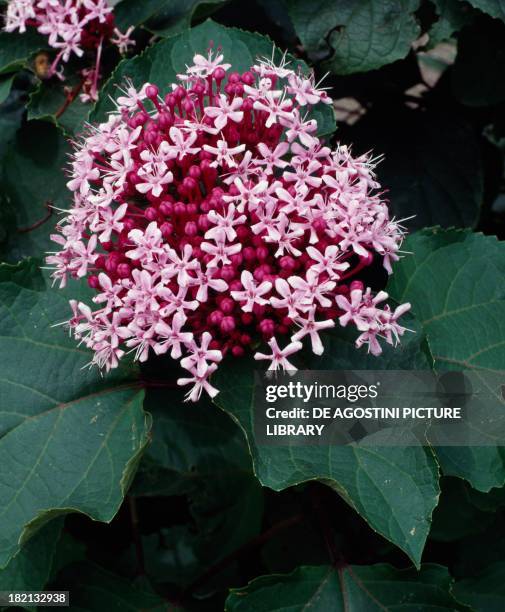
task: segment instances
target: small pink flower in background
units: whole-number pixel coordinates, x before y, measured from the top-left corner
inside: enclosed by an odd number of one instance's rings
[[[130,37],[133,27],[122,33],[115,27],[112,9],[106,0],[8,0],[4,28],[6,32],[25,32],[28,27],[33,27],[48,37],[48,44],[58,51],[50,67],[47,77],[56,76],[64,81],[64,75],[59,68],[60,62],[67,63],[72,55],[82,57],[87,50],[95,54],[95,65],[90,68],[84,68],[81,72],[81,100],[95,102],[98,96],[98,82],[100,78],[100,68],[103,45],[107,43],[115,45],[123,55],[135,43]]]
[[[338,324],[357,328],[356,347],[365,346],[374,356],[381,353],[381,342],[395,346],[406,330],[398,320],[410,307],[407,303],[390,309],[385,291],[374,294],[361,280],[362,271],[378,260],[391,273],[391,262],[398,259],[405,231],[390,215],[387,204],[381,198],[373,171],[374,163],[368,156],[353,158],[348,148],[340,144],[334,152],[317,138],[317,123],[309,115],[312,105],[332,102],[310,77],[291,70],[283,57],[280,67],[261,59],[248,72],[225,74],[231,66],[210,51],[207,56],[196,55],[192,64],[162,98],[156,85],[145,84],[138,90],[128,81],[116,101],[117,111],[105,122],[92,128],[76,146],[68,184],[74,195],[74,204],[53,237],[60,250],[47,256],[55,280],[64,286],[68,277],[85,277],[97,293],[93,301],[98,310],[72,300],[69,325],[77,339],[94,351],[92,362],[107,369],[114,368],[127,351],[143,362],[152,354],[170,354],[190,373],[177,383],[191,386],[186,399],[196,401],[204,391],[214,397],[218,391],[208,380],[228,353],[237,358],[252,351],[256,360],[269,362],[268,369],[296,369],[293,358],[305,345],[317,355],[323,354],[325,331]],[[95,14],[97,20],[109,18],[107,11]],[[268,349],[256,349],[263,341]]]

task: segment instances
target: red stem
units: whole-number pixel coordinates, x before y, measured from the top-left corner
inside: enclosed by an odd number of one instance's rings
[[[67,94],[65,101],[55,114],[56,119],[60,118],[67,109],[73,102],[81,90],[84,84],[84,78]]]
[[[18,228],[17,231],[19,233],[27,233],[32,231],[43,225],[46,221],[47,222],[52,215],[53,211],[52,206],[53,203],[51,201],[47,201],[44,205],[48,211],[44,217],[36,222],[30,226],[23,228]]]

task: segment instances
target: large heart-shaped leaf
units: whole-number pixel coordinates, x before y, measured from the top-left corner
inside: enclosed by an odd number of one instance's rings
[[[204,53],[211,43],[220,47],[226,58],[232,65],[232,69],[238,71],[247,71],[258,57],[272,56],[273,42],[265,36],[232,28],[228,28],[208,20],[203,24],[154,45],[141,55],[129,60],[121,62],[103,89],[94,112],[91,116],[91,120],[105,120],[107,112],[115,108],[111,99],[117,97],[117,86],[123,86],[126,78],[130,78],[139,88],[146,82],[153,82],[159,87],[162,93],[167,93],[177,74],[185,72],[186,66],[191,65],[195,53]],[[318,131],[320,136],[331,134],[336,127],[332,108],[328,105],[320,105],[313,110],[314,116],[318,122]],[[301,66],[307,68],[303,62],[292,59],[293,66]]]
[[[414,234],[405,242],[405,250],[413,253],[399,262],[388,288],[390,294],[399,301],[409,301],[427,336],[435,361],[435,369],[463,369],[501,371],[505,363],[505,245],[494,238],[466,231],[431,229]],[[485,491],[505,483],[505,447],[447,447],[438,449],[437,453],[445,473],[465,478],[478,490]]]
[[[33,260],[16,266],[0,265],[0,346],[1,364],[0,393],[2,400],[0,408],[0,566],[5,565],[23,543],[43,524],[56,515],[76,511],[83,512],[98,520],[111,521],[121,503],[148,440],[150,420],[142,408],[143,392],[134,378],[134,371],[126,366],[103,378],[97,370],[83,369],[91,359],[89,353],[75,344],[62,329],[51,326],[68,318],[68,296],[85,300],[86,286],[69,287],[68,292],[49,289]]]
[[[319,0],[315,2],[307,2],[303,0],[286,0],[289,12],[298,36],[312,59],[327,59],[326,63],[329,69],[339,75],[372,70],[405,57],[408,53],[414,40],[418,37],[420,30],[414,15],[419,6],[419,0],[385,0],[381,2],[370,0]]]
[[[424,565],[420,572],[411,569],[400,571],[386,564],[367,566],[345,566],[338,568],[327,566],[302,566],[290,574],[262,576],[254,580],[245,588],[233,589],[226,602],[226,612],[244,612],[254,610],[266,612],[288,609],[292,612],[301,612],[309,609],[339,612],[350,610],[372,612],[398,609],[407,612],[432,609],[453,611],[466,609],[450,595],[450,587],[453,582],[446,568],[432,564]]]
[[[438,499],[438,476],[436,463],[430,451],[418,446],[387,448],[339,446],[259,445],[254,436],[254,364],[244,361],[225,371],[223,367],[216,377],[216,385],[221,391],[215,401],[239,423],[246,433],[253,458],[257,476],[264,485],[279,490],[303,482],[316,479],[324,482],[337,491],[369,524],[372,528],[404,550],[415,563],[419,561],[430,526],[431,515]],[[311,367],[318,369],[392,368],[396,369],[429,368],[429,361],[425,354],[426,349],[422,334],[411,335],[396,355],[387,349],[381,359],[373,359],[355,351],[348,334],[335,334],[324,339],[326,348],[324,356],[310,362]]]

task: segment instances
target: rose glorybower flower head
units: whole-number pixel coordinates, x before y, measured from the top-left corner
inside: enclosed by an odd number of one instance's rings
[[[97,99],[101,57],[103,45],[108,42],[116,45],[121,53],[126,52],[129,46],[135,44],[130,38],[133,27],[122,33],[115,27],[112,9],[105,0],[9,0],[6,13],[4,30],[8,32],[18,31],[23,34],[28,27],[34,27],[42,34],[47,36],[49,45],[58,51],[49,69],[47,79],[55,75],[64,80],[63,72],[58,69],[60,62],[67,62],[72,55],[82,57],[87,50],[95,53],[95,66],[81,71],[83,78],[81,100],[86,101],[93,101]]]
[[[270,369],[295,369],[290,359],[306,342],[318,356],[324,351],[321,332],[336,325],[354,325],[358,331],[356,346],[366,345],[373,355],[381,354],[379,339],[394,345],[405,330],[397,320],[410,307],[407,303],[393,310],[384,303],[388,296],[383,290],[375,295],[358,277],[376,256],[391,273],[391,262],[397,259],[404,232],[381,199],[369,156],[353,157],[344,145],[331,152],[316,136],[317,122],[307,117],[311,106],[331,102],[311,77],[264,59],[244,73],[226,73],[231,66],[210,52],[207,57],[198,55],[163,99],[155,85],[146,84],[138,91],[130,82],[116,101],[117,109],[106,122],[91,128],[75,150],[68,188],[74,192],[74,205],[58,226],[59,233],[52,237],[61,249],[47,258],[55,279],[64,287],[67,277],[84,278],[97,291],[93,306],[72,301],[73,316],[68,323],[76,338],[94,351],[93,363],[110,370],[129,349],[139,361],[145,361],[151,350],[157,354],[169,353],[189,374],[177,382],[192,385],[187,399],[198,400],[203,389],[213,397],[217,392],[208,379],[226,354],[238,357],[253,349],[255,359],[268,361]]]

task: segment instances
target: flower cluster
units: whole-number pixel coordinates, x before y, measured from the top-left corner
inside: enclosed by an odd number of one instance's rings
[[[47,257],[55,279],[65,286],[67,277],[87,277],[89,285],[96,290],[96,308],[72,301],[73,316],[68,323],[78,339],[95,352],[92,362],[109,370],[129,348],[141,362],[147,359],[150,350],[159,355],[167,352],[190,373],[178,384],[192,384],[187,399],[197,400],[204,389],[213,397],[217,392],[208,380],[226,353],[240,358],[246,351],[259,349],[254,358],[269,361],[269,369],[295,369],[290,360],[307,339],[316,355],[324,352],[320,333],[336,324],[357,326],[357,346],[366,345],[375,356],[381,352],[378,338],[395,345],[405,330],[397,320],[409,307],[408,303],[393,310],[383,303],[388,296],[383,291],[375,295],[360,281],[360,274],[376,257],[390,273],[392,262],[398,259],[404,231],[389,215],[387,206],[380,196],[369,156],[354,157],[344,145],[332,151],[317,138],[317,122],[307,114],[313,105],[332,102],[312,77],[263,59],[246,72],[226,74],[230,67],[220,54],[198,55],[166,96],[161,97],[156,85],[146,84],[138,90],[129,82],[116,101],[117,109],[106,122],[89,129],[74,153],[69,187],[74,193],[74,205],[58,226],[59,233],[53,236],[61,249]],[[269,347],[266,353],[259,346],[262,341]]]
[[[95,67],[82,70],[82,87],[81,100],[86,101],[96,101],[98,92],[97,86],[100,75],[100,65],[103,45],[108,42],[116,45],[121,53],[126,52],[129,46],[135,44],[130,38],[133,27],[129,28],[126,33],[122,33],[115,27],[112,9],[105,0],[9,0],[6,14],[4,30],[8,32],[25,32],[27,27],[34,27],[42,34],[48,37],[48,44],[58,52],[49,69],[47,78],[57,75],[63,81],[64,76],[59,62],[67,62],[72,55],[82,57],[86,51],[92,51],[95,55]]]

